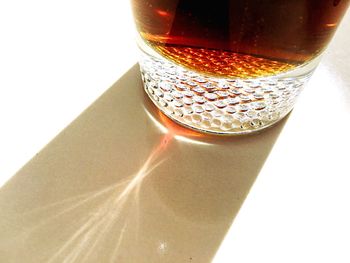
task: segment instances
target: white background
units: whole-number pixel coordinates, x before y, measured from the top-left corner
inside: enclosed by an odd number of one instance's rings
[[[108,88],[128,69],[137,61],[135,50],[133,26],[128,0],[103,0],[99,1],[73,0],[48,1],[42,0],[25,1],[21,0],[0,1],[0,186],[100,95]]]

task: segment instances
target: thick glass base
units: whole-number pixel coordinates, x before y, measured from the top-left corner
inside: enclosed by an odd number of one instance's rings
[[[219,134],[244,134],[263,129],[277,122],[290,112],[293,107],[298,96],[311,74],[311,70],[298,70],[303,73],[299,75],[283,74],[269,77],[249,79],[231,79],[202,75],[197,72],[191,71],[161,57],[151,55],[144,53],[140,60],[140,65],[145,91],[154,103],[162,112],[175,121],[188,127],[201,131]]]

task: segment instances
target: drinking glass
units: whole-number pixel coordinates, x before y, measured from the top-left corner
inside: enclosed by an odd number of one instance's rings
[[[222,134],[244,134],[263,129],[279,121],[291,111],[300,93],[318,64],[322,54],[333,36],[349,4],[350,0],[223,0],[211,1],[189,0],[131,0],[135,23],[138,33],[137,40],[142,54],[139,62],[145,90],[149,97],[162,112],[173,120],[190,128],[206,132]]]

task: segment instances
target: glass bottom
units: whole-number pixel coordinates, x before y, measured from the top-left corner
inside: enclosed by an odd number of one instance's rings
[[[161,57],[153,56],[143,53],[140,61],[140,65],[145,91],[156,106],[166,115],[173,120],[187,127],[204,132],[219,134],[246,134],[266,128],[280,120],[291,111],[298,96],[311,75],[311,71],[298,70],[305,73],[298,75],[284,74],[261,78],[247,79],[232,79],[202,75],[196,72],[184,68]]]

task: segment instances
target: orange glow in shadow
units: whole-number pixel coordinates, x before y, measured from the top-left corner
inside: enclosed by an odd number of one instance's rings
[[[162,138],[158,146],[151,152],[150,157],[152,159],[156,159],[158,155],[160,155],[167,147],[174,137],[172,133],[168,132],[170,133],[166,133]]]
[[[177,135],[187,137],[203,138],[207,136],[209,136],[204,134],[188,128],[181,126],[169,118],[159,110],[157,110],[158,115],[162,123],[168,130],[169,134]]]
[[[199,139],[208,138],[212,135],[204,134],[186,127],[181,126],[174,121],[169,118],[158,109],[153,108],[152,111],[156,116],[151,114],[145,106],[145,111],[146,113],[155,125],[163,134],[168,134],[170,139],[172,137],[178,141],[194,144],[207,145],[207,146],[211,144]]]
[[[159,15],[163,17],[169,17],[170,15],[171,14],[165,11],[160,9],[156,9],[155,12]]]

